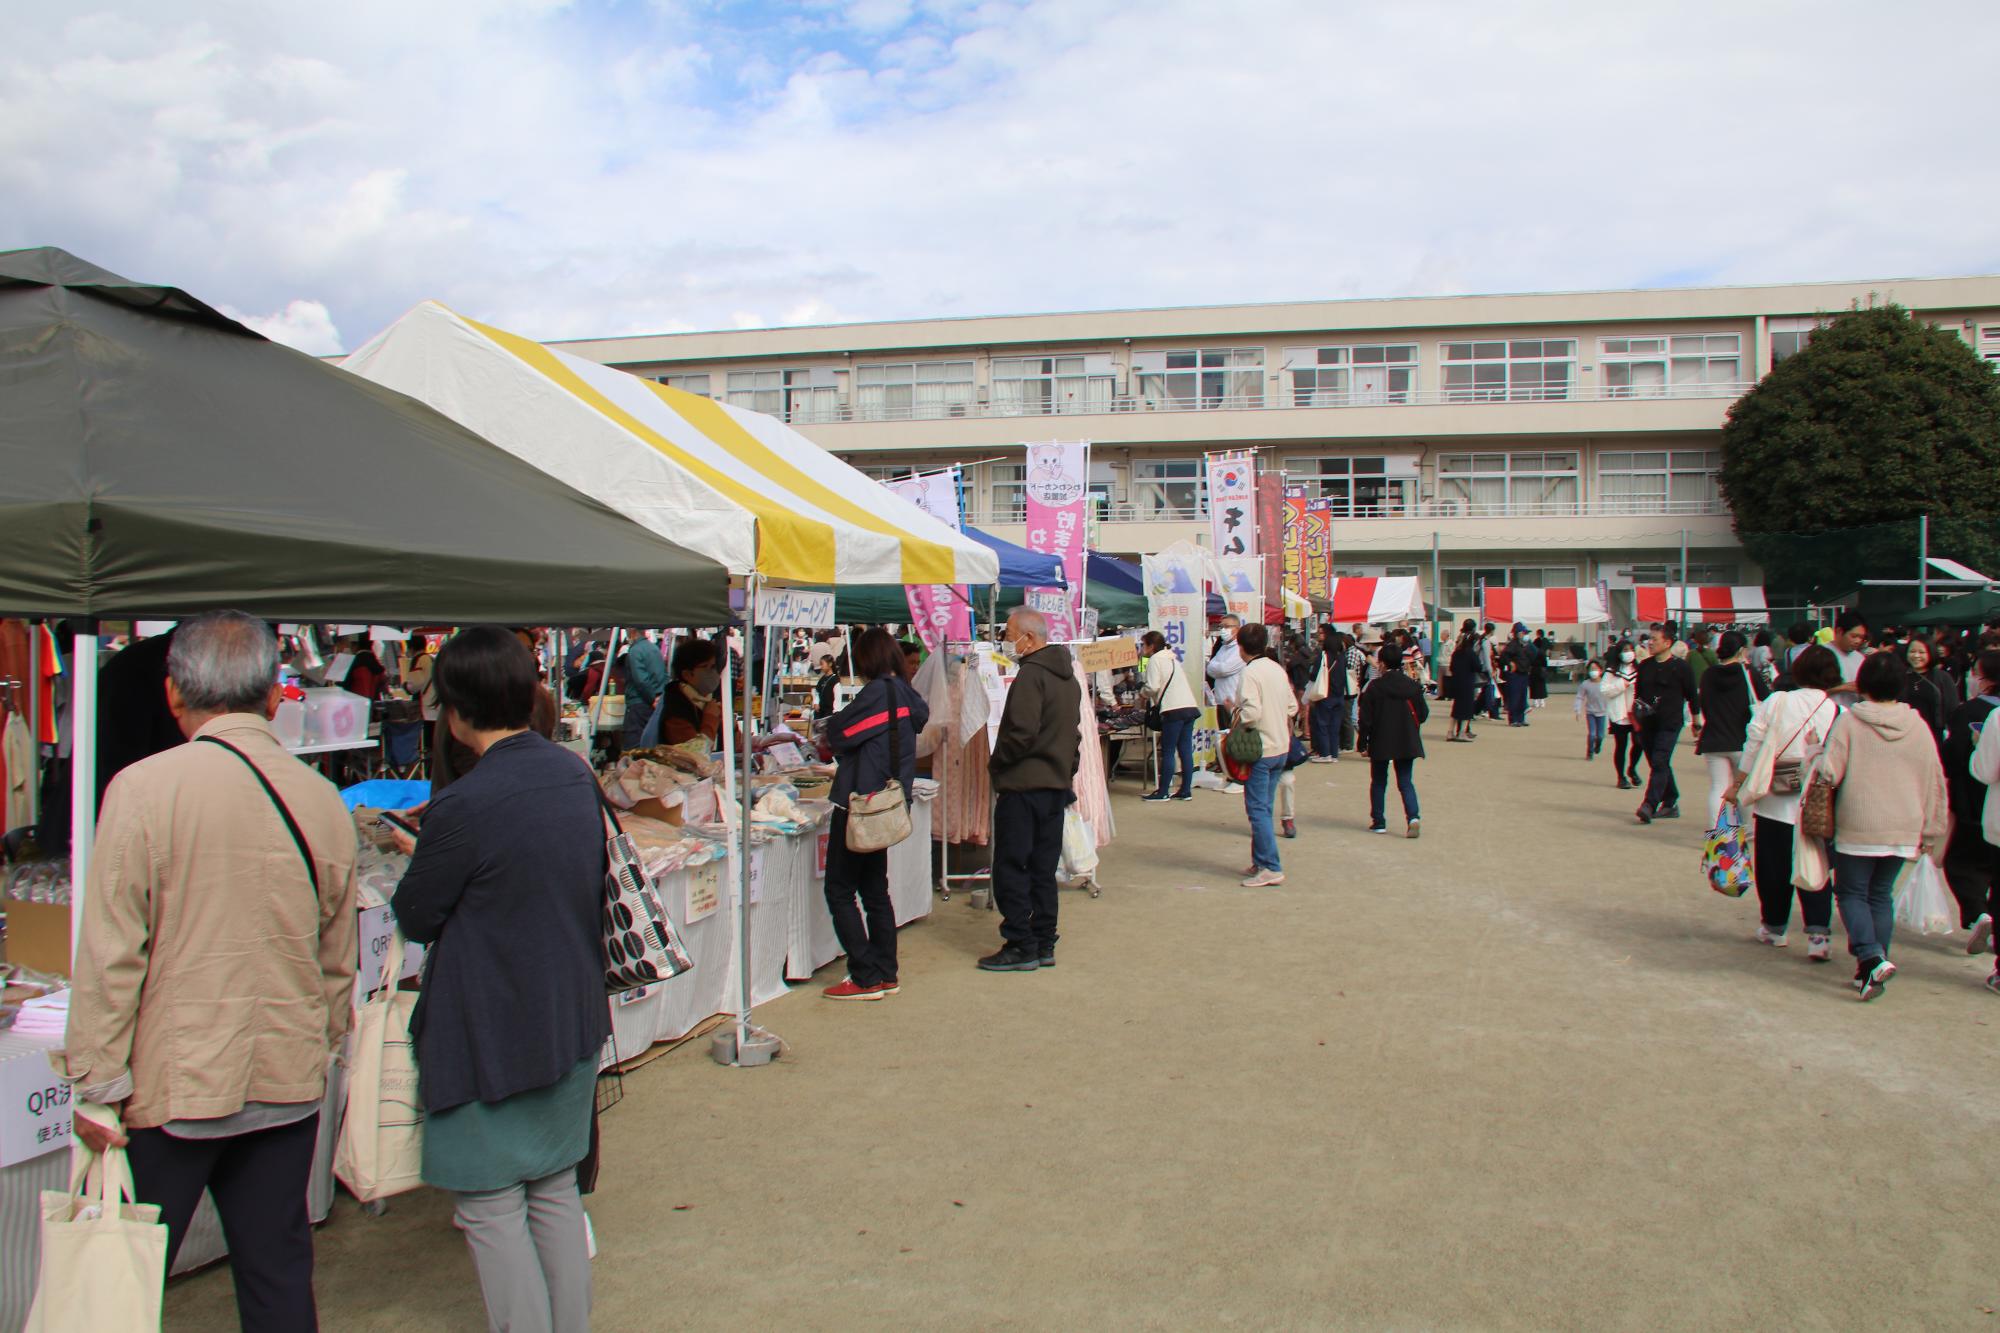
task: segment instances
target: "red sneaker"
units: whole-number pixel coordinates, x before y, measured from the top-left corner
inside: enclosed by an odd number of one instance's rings
[[[823,995],[827,998],[835,1000],[859,1000],[874,1001],[882,999],[884,995],[884,987],[879,985],[864,987],[853,982],[851,978],[845,978],[840,982],[824,990]]]

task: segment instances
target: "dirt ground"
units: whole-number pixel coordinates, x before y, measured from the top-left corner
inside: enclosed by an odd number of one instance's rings
[[[1702,765],[1684,745],[1677,769],[1695,817],[1642,829],[1558,698],[1525,732],[1487,726],[1473,745],[1446,745],[1436,724],[1418,777],[1427,815],[1421,841],[1367,835],[1365,765],[1299,769],[1300,837],[1282,844],[1288,884],[1254,892],[1236,886],[1248,853],[1241,799],[1203,792],[1193,804],[1140,805],[1131,778],[1116,785],[1120,838],[1104,855],[1102,899],[1065,893],[1059,967],[1034,974],[979,974],[972,961],[996,943],[995,917],[956,898],[903,932],[903,994],[881,1003],[833,1005],[805,986],[758,1012],[792,1049],[772,1068],[731,1071],[686,1047],[626,1079],[624,1102],[604,1117],[604,1181],[589,1205],[598,1238],[596,1328],[1102,1327],[1611,1328],[2000,1328],[1992,1142],[2000,1116],[2000,1007],[1957,937],[1898,941],[1899,977],[1874,1004],[1854,1000],[1848,960],[1809,966],[1796,924],[1790,949],[1754,945],[1755,901],[1718,898],[1698,875]],[[470,1263],[443,1198],[425,1193],[372,1220],[344,1199],[318,1239],[318,1299],[329,1330],[475,1329],[484,1319]],[[167,1326],[195,1331],[234,1326],[227,1270],[174,1283]]]

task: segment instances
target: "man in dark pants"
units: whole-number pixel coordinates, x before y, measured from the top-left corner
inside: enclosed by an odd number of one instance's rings
[[[1058,913],[1056,878],[1065,811],[1074,798],[1074,781],[1080,759],[1082,698],[1069,647],[1048,644],[1046,619],[1039,613],[1022,607],[1009,616],[1001,647],[1021,665],[1009,689],[989,767],[996,798],[993,833],[993,893],[1002,918],[1003,948],[978,962],[985,971],[1025,971],[1054,965]]]
[[[1987,649],[1974,658],[1967,680],[1968,701],[1953,712],[1947,725],[1942,752],[1954,822],[1943,865],[1946,880],[1960,906],[1961,925],[1973,932],[1966,952],[1983,953],[1992,939],[1996,905],[2000,907],[2000,849],[1985,840],[1982,820],[1989,789],[1972,775],[1969,762],[1985,727],[1992,724],[1992,715],[2000,706],[2000,650]]]
[[[1650,778],[1645,796],[1635,815],[1641,824],[1650,824],[1656,818],[1679,818],[1678,791],[1671,765],[1685,716],[1692,715],[1695,739],[1700,737],[1701,720],[1698,695],[1692,672],[1686,661],[1674,655],[1674,634],[1669,624],[1653,625],[1648,645],[1650,656],[1640,664],[1634,687],[1634,718],[1639,742],[1649,760]]]

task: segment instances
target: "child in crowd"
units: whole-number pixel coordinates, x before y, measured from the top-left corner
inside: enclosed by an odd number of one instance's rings
[[[1591,760],[1601,751],[1607,731],[1609,708],[1602,689],[1603,665],[1598,659],[1591,659],[1587,666],[1586,679],[1579,684],[1574,706],[1574,714],[1586,721],[1586,760]]]

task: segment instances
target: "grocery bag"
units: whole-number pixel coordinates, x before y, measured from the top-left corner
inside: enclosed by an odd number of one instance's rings
[[[1065,809],[1061,851],[1062,872],[1065,879],[1073,881],[1092,878],[1099,863],[1098,851],[1092,827],[1073,804]]]
[[[23,1333],[105,1333],[109,1330],[159,1329],[169,1228],[158,1221],[159,1207],[137,1202],[125,1150],[114,1148],[100,1156],[78,1141],[73,1145],[71,1185],[64,1191],[47,1190],[41,1193],[41,1251],[37,1291]]]
[[[1958,905],[1940,868],[1929,857],[1919,855],[1899,882],[1896,900],[1895,921],[1899,927],[1915,930],[1921,934],[1949,934],[1957,927]]]
[[[1707,835],[1702,858],[1702,868],[1712,890],[1730,897],[1741,897],[1753,884],[1753,859],[1749,841],[1745,835],[1741,814],[1736,806],[1725,803],[1721,808],[1717,824]]]
[[[350,1040],[352,1049],[346,1105],[335,1150],[333,1173],[360,1201],[371,1202],[417,1188],[421,1182],[423,1117],[416,1054],[409,1027],[419,996],[397,986],[397,968],[385,970],[385,985],[358,1007]],[[400,960],[405,950],[403,935],[395,931],[387,957]]]

